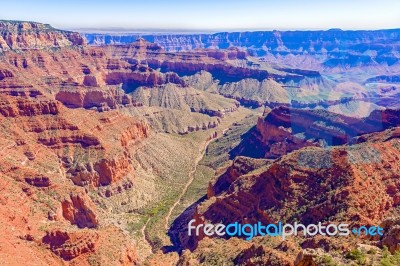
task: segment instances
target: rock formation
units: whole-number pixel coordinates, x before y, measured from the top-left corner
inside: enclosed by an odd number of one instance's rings
[[[365,135],[366,141],[360,144],[324,149],[312,147],[304,148],[288,154],[273,162],[253,161],[249,158],[238,159],[231,167],[214,182],[208,195],[208,200],[197,206],[195,213],[190,218],[202,223],[255,223],[259,221],[265,224],[285,221],[289,223],[300,222],[304,224],[339,221],[355,225],[374,225],[381,224],[386,228],[391,228],[384,237],[379,239],[382,245],[387,245],[393,253],[397,249],[396,220],[385,220],[388,214],[396,213],[398,192],[395,187],[398,169],[397,159],[399,152],[398,128],[393,128],[377,134]],[[178,242],[184,248],[188,248],[197,254],[202,249],[196,247],[206,240],[205,236],[196,237],[188,237],[186,232],[187,228],[174,228]],[[294,265],[314,265],[313,257],[303,253],[296,261]],[[347,249],[346,241],[338,241],[326,239],[326,251],[331,247]],[[243,251],[236,261],[251,261],[248,257],[247,252]],[[298,243],[306,247],[307,240],[291,238],[290,242]],[[275,250],[264,253],[271,257],[280,248],[275,246]],[[240,163],[246,165],[239,167],[241,172],[237,172],[235,164]],[[251,255],[264,249],[254,247]],[[292,250],[290,254],[297,255],[298,251]],[[230,246],[229,241],[225,241],[223,245]],[[318,243],[310,247],[320,247]]]
[[[32,49],[57,48],[78,45],[84,45],[86,40],[76,32],[65,31],[53,29],[50,25],[33,22],[5,21],[0,21],[0,52],[17,49]]]
[[[259,118],[256,127],[247,133],[241,144],[231,151],[232,156],[239,154],[254,157],[277,158],[290,152],[308,146],[332,146],[355,142],[357,137],[363,134],[384,130],[390,127],[398,126],[400,122],[397,115],[399,111],[390,109],[384,110],[374,110],[368,117],[361,119],[332,113],[325,110],[312,110],[289,108],[281,106],[270,111],[265,117]]]
[[[346,65],[353,68],[362,67],[383,70],[382,65],[386,65],[398,70],[399,58],[395,51],[399,45],[400,38],[399,30],[351,31],[334,29],[323,31],[269,31],[247,32],[224,32],[212,34],[195,34],[141,35],[140,37],[152,43],[156,43],[168,51],[185,51],[208,48],[214,48],[225,49],[229,47],[239,47],[247,50],[251,55],[265,56],[265,60],[288,64],[294,67],[306,69],[315,69],[331,71],[346,71]],[[88,39],[88,43],[97,45],[106,44],[124,44],[134,42],[139,36],[135,34],[128,35],[87,33],[83,35]],[[389,45],[389,51],[382,43]]]
[[[133,93],[132,96],[135,101],[143,103],[146,106],[156,106],[169,109],[185,110],[209,115],[210,116],[224,117],[226,113],[235,112],[239,106],[239,103],[233,100],[228,100],[219,95],[213,95],[207,92],[199,91],[192,88],[179,87],[172,84],[168,84],[162,87],[146,89],[147,88],[140,88]]]

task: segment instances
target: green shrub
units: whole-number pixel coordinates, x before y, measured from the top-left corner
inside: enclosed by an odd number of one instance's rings
[[[322,261],[323,265],[334,266],[338,265],[334,262],[334,261],[332,257],[329,255],[325,255],[322,257]]]
[[[357,249],[354,249],[347,253],[345,257],[348,259],[354,260],[355,261],[359,264],[361,265],[365,265],[367,259],[366,254]]]
[[[391,255],[386,246],[385,246],[382,253],[382,257],[383,257],[381,261],[381,265],[384,266],[396,266],[400,265],[400,253],[399,251],[397,252],[393,255]]]
[[[371,255],[375,255],[377,253],[376,249],[372,248],[367,251],[367,253]]]
[[[386,245],[385,247],[384,245],[382,255],[383,258],[387,258],[391,255]]]

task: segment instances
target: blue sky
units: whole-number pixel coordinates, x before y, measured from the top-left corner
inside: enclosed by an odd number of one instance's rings
[[[0,19],[28,20],[49,23],[56,27],[66,29],[89,28],[122,28],[134,30],[139,29],[181,30],[198,31],[207,30],[211,31],[228,30],[293,29],[327,29],[331,28],[356,29],[400,28],[400,0],[338,0],[334,1],[316,0],[206,0],[199,1],[195,0],[132,0],[128,1],[116,0],[111,1],[75,0],[62,1],[40,0],[0,0]]]

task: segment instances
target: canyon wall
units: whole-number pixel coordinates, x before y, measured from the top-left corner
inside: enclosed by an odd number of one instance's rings
[[[84,45],[86,42],[84,38],[75,32],[66,31],[54,29],[54,28],[47,24],[32,22],[8,21],[4,21],[0,20],[0,52],[15,49],[30,49],[53,48],[57,48],[76,45]]]
[[[201,48],[216,48],[225,49],[232,46],[246,48],[257,51],[261,53],[270,52],[293,53],[297,54],[306,53],[337,53],[351,49],[360,53],[370,50],[378,49],[383,51],[382,43],[388,44],[396,46],[400,45],[400,29],[386,30],[364,31],[345,31],[338,29],[333,29],[325,31],[266,31],[244,32],[223,32],[211,34],[107,34],[86,33],[82,35],[87,38],[89,44],[99,45],[110,44],[124,44],[133,42],[140,37],[150,42],[157,43],[168,51],[174,51],[191,50]],[[384,60],[385,55],[381,53],[381,59]]]
[[[251,55],[262,57],[262,62],[272,62],[296,68],[310,69],[322,71],[337,72],[342,72],[349,68],[357,68],[365,66],[372,68],[367,70],[382,71],[389,67],[394,69],[393,73],[400,70],[400,57],[397,52],[400,46],[400,29],[366,31],[362,30],[356,31],[347,31],[336,29],[323,31],[265,31],[243,32],[223,32],[211,34],[134,34],[104,34],[88,33],[82,34],[91,45],[125,44],[133,42],[139,37],[159,45],[169,52],[194,50],[207,48],[224,49],[235,47],[245,50]]]

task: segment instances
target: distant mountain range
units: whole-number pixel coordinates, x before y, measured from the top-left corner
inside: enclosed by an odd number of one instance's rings
[[[315,53],[334,52],[339,53],[343,50],[353,49],[361,53],[368,53],[369,50],[377,50],[382,53],[388,53],[388,45],[393,45],[392,48],[400,46],[400,29],[380,30],[368,30],[346,31],[339,29],[332,29],[324,31],[266,31],[244,32],[224,32],[212,34],[152,34],[134,33],[130,34],[124,33],[119,34],[107,33],[82,33],[87,39],[89,44],[95,45],[114,44],[125,44],[133,42],[140,37],[150,42],[153,42],[158,44],[168,51],[174,51],[189,50],[199,48],[209,48],[213,47],[224,49],[233,46],[246,48],[254,51],[261,55],[266,52],[293,53]]]

